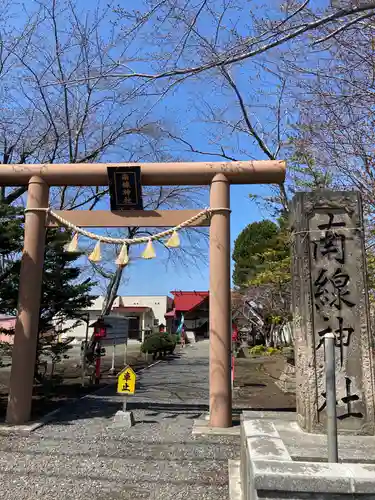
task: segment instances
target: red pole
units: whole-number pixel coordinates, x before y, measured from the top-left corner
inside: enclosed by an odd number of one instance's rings
[[[96,345],[96,349],[95,368],[95,384],[99,384],[101,375],[101,345],[100,340],[98,340]]]
[[[98,384],[100,380],[101,364],[101,357],[97,357],[96,359],[95,368],[95,383]]]
[[[234,378],[235,372],[234,370],[235,358],[236,357],[232,356],[232,368],[231,372],[232,388],[233,390],[234,384]]]
[[[101,375],[101,355],[102,357],[101,348],[101,339],[106,336],[106,329],[103,318],[99,318],[96,323],[94,327],[94,339],[96,339],[95,352],[94,350],[95,360],[95,384],[99,384]]]

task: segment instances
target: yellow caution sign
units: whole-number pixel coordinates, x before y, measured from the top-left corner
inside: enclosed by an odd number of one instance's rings
[[[120,372],[118,376],[117,389],[117,393],[122,394],[128,395],[132,395],[135,393],[136,375],[132,368],[129,365]]]

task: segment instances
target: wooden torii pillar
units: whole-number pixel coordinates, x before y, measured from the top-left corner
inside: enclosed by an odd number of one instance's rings
[[[184,185],[210,185],[210,208],[223,209],[213,212],[210,221],[210,310],[209,314],[210,354],[209,382],[210,388],[210,426],[223,428],[232,426],[232,402],[230,370],[231,364],[231,298],[230,273],[230,184],[281,184],[285,178],[285,161],[244,161],[238,162],[147,163],[141,164],[142,184],[155,186]],[[24,247],[21,264],[18,309],[13,352],[7,415],[8,424],[23,424],[30,419],[42,280],[46,225],[51,224],[44,213],[32,209],[48,207],[50,186],[108,186],[107,167],[131,167],[140,164],[111,164],[66,164],[2,165],[0,172],[0,185],[7,186],[28,185],[27,211],[25,217]],[[144,212],[139,213],[129,212],[95,212],[95,219],[90,211],[64,212],[64,217],[77,225],[89,227],[114,227],[134,225],[135,218],[138,226],[172,227],[192,216],[192,211],[172,211]]]

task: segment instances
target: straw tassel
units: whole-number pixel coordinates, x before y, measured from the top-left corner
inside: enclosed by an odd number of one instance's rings
[[[180,239],[178,234],[177,231],[174,231],[169,239],[166,244],[167,247],[171,248],[175,248],[180,247]]]
[[[152,244],[152,240],[150,239],[149,239],[146,247],[142,254],[142,258],[147,259],[152,259],[156,257],[156,254],[154,248]]]
[[[66,245],[65,246],[65,251],[73,253],[78,251],[78,233],[74,233],[72,240]]]
[[[94,249],[88,258],[91,262],[98,262],[101,260],[101,256],[100,241],[98,241],[94,248]]]
[[[129,261],[128,253],[127,244],[123,244],[120,252],[115,262],[117,264],[115,265],[123,266],[127,265]]]

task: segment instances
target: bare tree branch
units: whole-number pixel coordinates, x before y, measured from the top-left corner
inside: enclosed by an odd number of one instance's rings
[[[155,80],[163,79],[188,75],[196,75],[214,68],[223,67],[244,61],[269,51],[299,37],[304,34],[318,29],[345,18],[355,16],[354,18],[344,23],[342,27],[343,30],[364,18],[358,14],[364,12],[368,13],[368,17],[375,15],[375,2],[366,2],[365,4],[344,8],[309,22],[302,23],[299,27],[292,26],[287,29],[285,35],[283,30],[273,35],[276,39],[266,44],[262,44],[260,39],[243,40],[240,47],[234,47],[218,55],[208,62],[200,65],[182,68],[175,68],[158,73],[151,73],[139,72],[132,70],[126,73],[121,73],[114,70],[125,65],[119,62],[100,74],[100,77],[104,79],[143,79],[149,82]],[[83,78],[63,79],[47,82],[46,85],[54,85],[58,84],[65,85],[74,85],[94,79],[98,79],[98,73],[94,76],[88,76]],[[279,28],[306,8],[308,2],[304,2],[303,7],[299,9],[282,23],[277,23]],[[256,46],[256,48],[251,50],[243,50],[242,45]],[[193,29],[195,23],[190,23],[189,31]],[[130,69],[128,64],[125,66]]]

